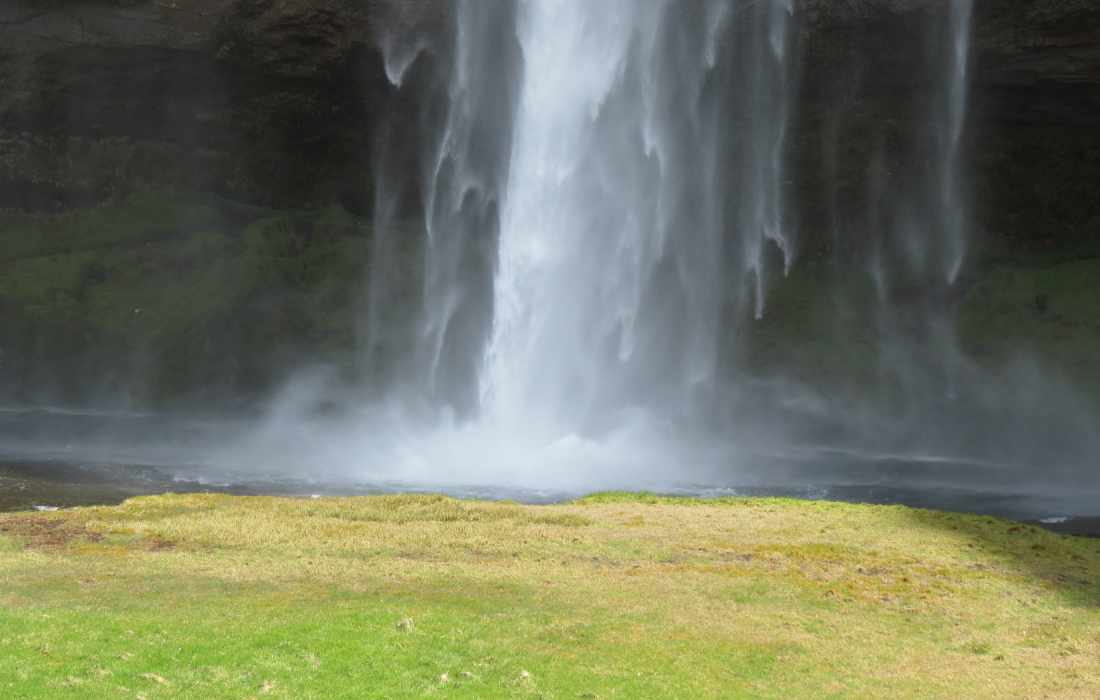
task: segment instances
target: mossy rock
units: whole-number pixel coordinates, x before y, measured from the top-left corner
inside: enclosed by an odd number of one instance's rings
[[[147,191],[92,208],[56,216],[15,214],[0,215],[0,275],[0,348],[5,352],[0,371],[0,393],[33,394],[37,385],[59,383],[69,387],[63,400],[80,400],[81,389],[106,376],[117,391],[140,402],[169,403],[222,394],[235,398],[259,397],[272,389],[294,366],[308,361],[354,365],[357,324],[362,310],[371,239],[368,225],[337,206],[319,211],[280,212],[241,205],[190,192]]]

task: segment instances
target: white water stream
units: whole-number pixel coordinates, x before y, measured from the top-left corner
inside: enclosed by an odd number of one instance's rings
[[[454,42],[445,115],[425,157],[424,209],[426,216],[425,304],[417,378],[428,404],[443,407],[442,416],[410,428],[399,418],[382,431],[396,448],[383,458],[421,479],[522,483],[590,483],[632,485],[668,478],[671,461],[678,480],[737,471],[739,448],[700,429],[715,413],[716,394],[730,389],[729,357],[738,344],[738,326],[766,315],[768,289],[795,259],[797,235],[786,215],[788,133],[795,114],[792,56],[795,4],[790,0],[521,0],[510,4],[460,0],[454,7]],[[939,96],[924,123],[934,148],[927,184],[930,211],[901,234],[910,272],[952,284],[960,272],[967,248],[964,206],[958,180],[960,143],[965,125],[971,0],[953,0],[945,27]],[[395,72],[403,77],[410,58],[395,55]]]
[[[515,24],[524,61],[501,208],[496,274],[493,281],[493,320],[479,375],[481,419],[499,423],[518,422],[557,434],[586,433],[615,422],[618,412],[643,411],[662,418],[690,412],[695,395],[716,380],[723,329],[730,306],[747,303],[764,312],[767,245],[788,260],[792,242],[784,228],[782,194],[783,154],[788,114],[787,53],[789,6],[782,2],[745,3],[711,0],[686,6],[679,2],[544,0],[520,3]],[[719,71],[719,62],[741,66],[736,72]]]

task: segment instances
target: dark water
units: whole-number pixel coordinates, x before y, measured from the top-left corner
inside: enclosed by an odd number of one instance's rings
[[[221,492],[245,495],[328,496],[407,492],[444,493],[463,498],[506,499],[530,503],[555,503],[584,495],[581,491],[363,480],[313,480],[285,474],[237,473],[217,466],[218,452],[210,447],[228,439],[247,425],[243,422],[198,420],[135,413],[46,409],[0,409],[0,511],[119,503],[131,496],[169,492]],[[836,448],[804,447],[781,455],[760,453],[754,477],[723,483],[691,483],[643,484],[645,489],[666,494],[708,497],[731,496],[772,496],[878,504],[897,504],[923,508],[997,516],[1037,523],[1059,532],[1100,537],[1100,494],[1085,490],[1064,489],[1053,491],[1000,483],[998,465],[964,460],[897,455],[874,455]]]

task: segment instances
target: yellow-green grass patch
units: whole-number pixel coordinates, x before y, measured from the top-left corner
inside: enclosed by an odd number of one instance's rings
[[[607,493],[568,504],[540,506],[455,500],[439,496],[296,499],[202,495],[142,497],[114,507],[0,516],[0,626],[0,696],[23,697],[496,697],[1100,697],[1100,541],[1064,537],[1004,520],[906,509],[773,499],[694,500]],[[36,528],[73,534],[45,546],[33,540]]]

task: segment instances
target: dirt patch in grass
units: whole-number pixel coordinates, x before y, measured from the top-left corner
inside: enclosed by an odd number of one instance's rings
[[[166,551],[175,549],[176,545],[174,542],[153,535],[152,537],[146,538],[143,542],[145,549],[152,551]]]
[[[110,538],[101,532],[88,528],[84,522],[70,518],[63,519],[31,515],[16,515],[0,518],[0,534],[12,538],[28,550],[38,550],[55,551],[63,549],[72,544],[110,544]],[[129,543],[127,547],[152,552],[168,551],[176,548],[176,542],[158,535],[147,535]]]
[[[17,516],[0,519],[0,533],[20,540],[26,549],[59,549],[76,540],[98,542],[103,539],[103,535],[89,530],[81,523],[57,519],[48,519],[31,516]]]

